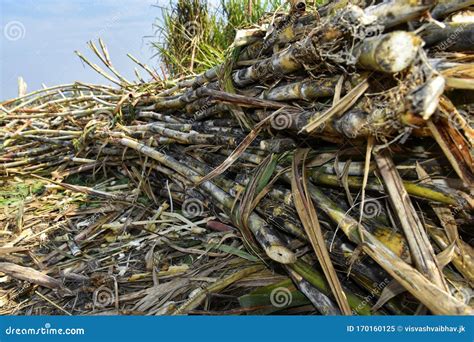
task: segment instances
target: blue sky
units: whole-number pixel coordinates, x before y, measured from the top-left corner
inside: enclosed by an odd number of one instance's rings
[[[105,42],[115,68],[129,79],[134,79],[134,64],[125,54],[130,53],[149,66],[157,67],[156,59],[150,59],[153,54],[146,37],[154,34],[152,24],[161,14],[161,9],[152,5],[167,6],[169,0],[0,0],[0,23],[1,27],[0,38],[0,101],[17,96],[17,77],[22,76],[28,85],[28,92],[41,88],[43,83],[49,86],[77,81],[107,84],[106,80],[82,63],[74,53],[76,49],[98,64],[101,64],[92,54],[86,45],[87,41],[101,37]]]

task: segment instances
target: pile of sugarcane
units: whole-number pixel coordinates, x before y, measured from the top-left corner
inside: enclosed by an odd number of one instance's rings
[[[202,74],[171,80],[160,79],[154,70],[131,57],[153,80],[146,83],[137,71],[138,82],[127,80],[113,66],[104,43],[89,45],[107,71],[78,53],[82,60],[118,87],[78,83],[43,89],[2,103],[0,117],[1,177],[39,177],[61,187],[83,191],[84,187],[68,185],[68,178],[79,175],[120,175],[136,180],[136,188],[127,193],[89,190],[87,194],[116,201],[133,202],[143,195],[154,205],[162,199],[192,221],[215,215],[225,228],[236,227],[232,237],[242,242],[242,252],[255,258],[255,263],[226,274],[216,286],[210,284],[164,313],[185,314],[201,306],[209,293],[218,292],[264,268],[289,279],[241,295],[231,307],[254,307],[258,304],[267,313],[297,307],[304,308],[295,313],[348,314],[472,314],[472,285],[474,281],[473,218],[472,188],[474,183],[473,142],[474,38],[473,1],[387,1],[365,6],[364,2],[334,1],[308,13],[304,1],[292,0],[288,11],[274,13],[258,27],[238,31],[225,61]],[[274,295],[282,291],[292,299],[281,304]],[[14,272],[0,265],[0,271],[15,278]]]

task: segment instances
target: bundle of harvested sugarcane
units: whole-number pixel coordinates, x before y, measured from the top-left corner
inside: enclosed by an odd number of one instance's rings
[[[26,254],[22,237],[25,200],[6,202],[8,213],[2,230],[10,239],[0,271],[10,278],[69,293],[78,292],[77,283],[60,282],[58,270],[48,268],[48,275],[39,276],[31,263],[43,268],[68,258],[77,262],[69,271],[77,277],[91,258],[75,253],[91,244],[90,234],[104,237],[104,252],[89,252],[100,266],[102,256],[106,260],[110,278],[114,280],[115,309],[119,312],[147,311],[164,314],[209,313],[269,313],[284,310],[288,313],[355,314],[472,314],[473,257],[472,226],[474,172],[472,127],[474,78],[471,1],[387,1],[365,7],[363,2],[334,1],[307,14],[304,1],[292,1],[288,12],[276,12],[272,22],[240,34],[224,62],[202,74],[163,81],[147,66],[131,58],[154,79],[150,82],[129,82],[113,67],[103,42],[89,44],[109,72],[77,53],[82,60],[119,87],[75,83],[41,90],[1,103],[1,176],[6,180],[33,177],[62,189],[126,206],[130,214],[110,216],[107,222],[85,224],[82,233],[76,219],[73,236],[54,253],[41,251],[41,242]],[[137,293],[120,293],[119,283],[142,276],[109,263],[103,253],[116,253],[118,246],[147,246],[153,243],[167,251],[170,264],[178,258],[169,249],[177,251],[181,265],[194,265],[193,257],[186,263],[182,254],[199,255],[199,267],[193,273],[187,268],[161,283]],[[72,185],[70,180],[88,175],[94,183],[112,177],[128,179],[131,185],[108,191],[99,186]],[[147,258],[146,276],[157,284],[153,247]],[[195,288],[174,292],[193,276],[200,279]],[[76,305],[65,299],[54,306],[68,312]],[[178,217],[188,223],[185,228],[169,228]],[[207,301],[210,295],[225,291],[220,300]],[[40,299],[49,303],[47,293],[36,292]],[[210,273],[217,277],[204,285]],[[134,306],[128,303],[134,298],[140,301]],[[163,206],[171,208],[165,215]]]

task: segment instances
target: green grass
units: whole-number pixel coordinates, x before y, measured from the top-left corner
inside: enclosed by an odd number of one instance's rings
[[[0,208],[17,205],[27,197],[36,194],[40,194],[45,188],[44,183],[35,179],[32,180],[28,179],[21,182],[9,181],[10,182],[5,181],[1,186],[0,195]]]
[[[164,66],[164,72],[168,75],[174,77],[185,74],[200,73],[224,61],[228,47],[232,44],[237,29],[258,23],[265,13],[275,11],[281,4],[281,0],[221,0],[219,7],[212,9],[205,0],[180,0],[170,3],[169,8],[163,10],[163,19],[158,19],[154,25],[156,29],[156,41],[151,44],[156,51],[156,55]]]

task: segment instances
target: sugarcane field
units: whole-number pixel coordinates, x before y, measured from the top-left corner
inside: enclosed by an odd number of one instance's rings
[[[342,0],[326,1],[292,0],[222,0],[223,14],[213,16],[205,0],[173,0],[162,22],[154,66],[128,54],[136,78],[126,77],[116,65],[106,39],[93,39],[69,53],[81,72],[95,72],[103,81],[99,84],[81,81],[29,90],[27,72],[15,84],[16,98],[0,98],[0,315],[58,315],[217,315],[425,315],[470,316],[474,311],[474,0]]]

